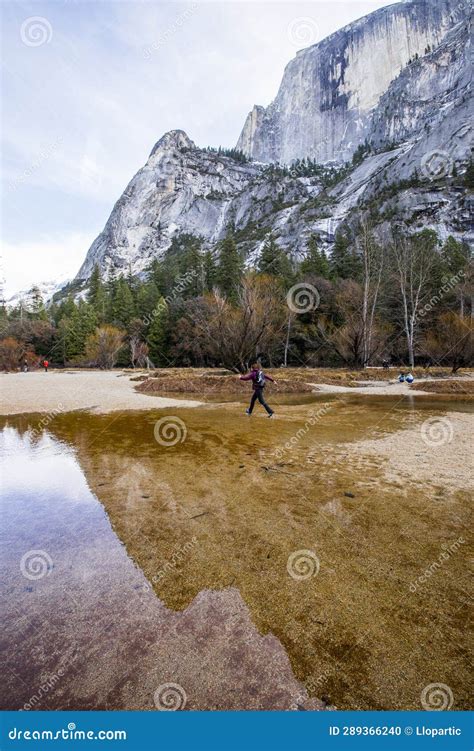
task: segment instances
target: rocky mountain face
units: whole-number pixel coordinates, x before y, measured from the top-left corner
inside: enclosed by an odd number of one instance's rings
[[[443,238],[449,235],[471,240],[469,194],[462,183],[471,147],[471,127],[469,6],[466,0],[413,0],[378,10],[298,54],[287,66],[277,97],[268,108],[254,107],[246,122],[237,146],[253,159],[247,162],[214,151],[199,149],[182,130],[170,131],[157,142],[143,168],[135,175],[116,204],[105,227],[88,252],[76,279],[86,280],[97,263],[106,276],[111,270],[140,272],[169,246],[174,233],[189,233],[201,237],[206,247],[214,246],[232,227],[239,246],[250,261],[256,256],[270,231],[293,257],[304,255],[310,234],[317,233],[323,246],[330,252],[337,227],[344,221],[348,226],[362,210],[380,230],[392,219],[404,221],[412,232],[430,226]],[[306,158],[342,168],[331,176],[327,168],[302,177],[293,161]],[[289,164],[289,170],[273,169],[269,163]],[[364,143],[364,150],[352,164],[355,149]]]
[[[459,0],[415,0],[382,8],[338,31],[321,42],[299,52],[287,66],[276,98],[267,109],[256,106],[248,116],[237,145],[247,155],[261,161],[290,163],[297,158],[310,157],[319,162],[349,160],[354,150],[368,135],[381,98],[394,80],[410,61],[425,55],[428,49],[437,49],[455,23],[467,19],[468,4]]]

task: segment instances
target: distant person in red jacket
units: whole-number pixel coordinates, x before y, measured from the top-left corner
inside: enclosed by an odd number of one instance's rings
[[[269,375],[265,375],[260,367],[259,363],[255,362],[251,366],[251,370],[249,374],[244,376],[240,376],[240,380],[252,381],[253,391],[249,407],[246,411],[246,414],[250,416],[252,412],[257,399],[267,412],[269,418],[272,418],[274,413],[270,406],[266,402],[263,396],[263,392],[266,380],[276,383]]]
[[[48,372],[49,362],[50,361],[46,360],[47,359],[43,360],[43,365],[45,373],[46,372]]]

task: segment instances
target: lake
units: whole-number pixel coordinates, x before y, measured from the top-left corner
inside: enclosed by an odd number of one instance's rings
[[[451,687],[455,710],[468,707],[470,678],[466,661],[467,554],[469,490],[433,476],[429,483],[407,473],[401,477],[385,459],[356,449],[364,440],[386,441],[397,435],[417,436],[424,424],[450,413],[457,441],[456,415],[465,416],[472,408],[461,402],[345,396],[294,399],[293,394],[274,422],[258,413],[249,420],[235,402],[189,409],[96,415],[79,411],[53,416],[42,430],[42,415],[26,415],[2,420],[2,649],[6,666],[0,706],[10,709],[308,709],[331,705],[344,709],[419,709],[422,689],[437,682]],[[419,450],[412,437],[406,444],[407,454]]]

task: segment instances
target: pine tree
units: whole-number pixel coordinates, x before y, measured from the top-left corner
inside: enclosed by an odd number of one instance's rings
[[[351,245],[349,238],[345,232],[341,230],[336,233],[335,242],[330,261],[330,265],[331,275],[336,278],[349,279],[359,279],[361,274],[361,260],[354,249]]]
[[[73,360],[83,352],[84,346],[84,341],[82,337],[79,312],[78,307],[74,305],[70,315],[62,317],[58,326],[61,342],[61,349],[63,362],[68,362]]]
[[[205,251],[203,258],[203,272],[204,292],[211,292],[216,284],[217,267],[215,262],[214,257],[211,251]]]
[[[155,286],[159,292],[159,294],[163,295],[166,293],[166,289],[164,269],[164,265],[162,261],[158,259],[153,259],[147,271],[147,281]]]
[[[330,273],[330,269],[328,260],[325,251],[318,248],[317,239],[315,235],[311,235],[308,244],[308,252],[300,267],[303,274],[313,274],[324,278],[328,278]]]
[[[180,263],[179,273],[180,279],[186,278],[186,283],[182,290],[182,297],[187,298],[197,297],[202,294],[204,285],[203,276],[203,259],[201,251],[201,244],[199,240],[193,237],[187,241]]]
[[[152,361],[157,365],[162,365],[166,364],[166,357],[165,357],[167,325],[168,307],[163,297],[158,302],[154,309],[152,319],[146,337],[146,341],[149,347],[149,354]]]
[[[286,254],[283,250],[276,242],[272,234],[266,240],[262,249],[258,265],[258,272],[278,277],[284,280],[289,280],[292,275],[292,271],[291,264]]]
[[[135,305],[132,293],[126,280],[122,277],[117,282],[112,300],[112,305],[111,309],[112,313],[112,321],[116,324],[126,327],[135,314]]]
[[[79,332],[80,344],[80,353],[82,354],[85,349],[85,344],[87,339],[95,330],[97,326],[98,320],[94,307],[90,304],[80,299],[78,306],[78,312],[77,323]]]
[[[222,294],[227,297],[230,301],[235,302],[237,298],[237,294],[243,271],[243,264],[234,239],[233,235],[229,234],[223,241],[221,246],[218,266],[217,271],[217,284]]]
[[[38,286],[33,286],[29,293],[28,307],[29,309],[29,316],[37,320],[47,320],[47,314],[42,295],[40,290]]]
[[[89,288],[87,296],[87,300],[94,308],[99,324],[105,320],[107,308],[106,291],[104,284],[101,278],[99,266],[96,264],[89,280]]]
[[[136,311],[138,315],[144,319],[150,320],[154,309],[155,309],[160,299],[160,293],[156,284],[152,281],[148,281],[138,287],[137,294]]]

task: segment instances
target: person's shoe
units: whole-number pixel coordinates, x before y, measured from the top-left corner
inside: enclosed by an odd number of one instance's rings
[[[246,413],[249,417],[251,415],[250,411],[248,410],[250,409],[246,409]]]
[[[268,417],[269,419],[274,417],[274,413],[272,413],[268,415]]]

